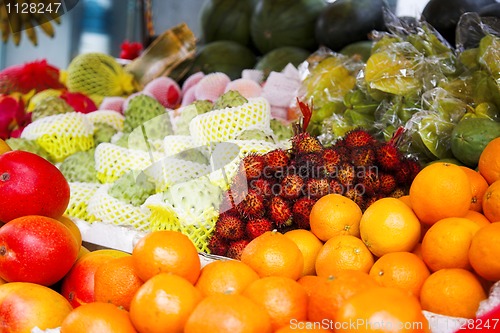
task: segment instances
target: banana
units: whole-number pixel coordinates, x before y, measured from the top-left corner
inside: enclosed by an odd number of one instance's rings
[[[31,22],[32,21],[25,21],[23,25],[23,28],[28,38],[32,43],[35,46],[39,45],[38,44],[37,35],[36,31]]]
[[[5,44],[9,39],[11,30],[9,20],[8,22],[7,12],[4,6],[0,6],[0,27],[2,36],[2,40]]]
[[[54,37],[54,29],[50,21],[49,21],[39,24],[39,26],[44,33],[50,37]]]
[[[61,14],[64,9],[64,7],[63,7],[60,0],[41,0],[45,5],[46,9],[49,4],[50,4],[52,9],[52,11],[47,13],[52,20],[57,24],[61,24]],[[55,12],[57,8],[59,12]],[[58,4],[61,4],[59,7],[58,9],[58,5]]]

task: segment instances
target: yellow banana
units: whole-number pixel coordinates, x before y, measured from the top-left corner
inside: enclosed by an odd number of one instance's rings
[[[45,5],[45,9],[50,3],[52,11],[50,12],[46,12],[49,16],[55,23],[60,24],[61,22],[61,14],[64,8],[61,0],[42,0],[41,3],[42,1]],[[57,13],[56,11],[57,8]]]
[[[39,45],[38,44],[36,31],[31,22],[32,21],[25,21],[23,25],[23,28],[28,38],[32,43],[35,46]]]
[[[39,26],[44,33],[50,37],[54,37],[54,29],[50,21],[46,21],[48,22],[41,23]]]
[[[7,12],[4,6],[0,6],[0,26],[2,37],[2,41],[5,43],[9,40],[11,29],[9,21],[7,16]]]

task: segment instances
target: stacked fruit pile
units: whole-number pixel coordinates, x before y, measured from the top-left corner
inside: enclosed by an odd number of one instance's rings
[[[0,287],[0,313],[4,314],[6,328],[22,333],[37,329],[60,328],[60,332],[233,332],[237,329],[252,332],[290,332],[294,331],[353,332],[363,327],[369,332],[379,330],[380,320],[372,317],[384,311],[383,325],[409,325],[400,332],[440,332],[443,318],[433,321],[434,314],[444,315],[448,325],[458,328],[465,323],[474,323],[474,327],[495,328],[497,312],[489,313],[486,300],[489,288],[500,279],[500,268],[498,264],[500,232],[500,138],[489,143],[481,155],[478,171],[446,163],[434,163],[422,169],[411,183],[408,197],[378,199],[363,211],[353,200],[336,193],[324,195],[313,206],[310,215],[310,230],[267,231],[253,239],[241,252],[241,260],[214,260],[202,266],[196,247],[187,236],[175,231],[157,231],[149,233],[138,241],[131,254],[113,250],[99,250],[87,253],[81,242],[79,231],[72,222],[60,217],[68,201],[68,185],[58,170],[44,159],[27,152],[11,151],[2,143],[2,168],[1,198],[12,202],[0,205],[2,220],[7,221],[0,229],[0,277],[6,281]],[[37,203],[45,199],[45,205],[15,206],[14,200]],[[34,181],[40,182],[36,187],[21,186]]]
[[[292,147],[288,150],[279,149],[270,151],[265,154],[251,154],[244,157],[229,189],[224,193],[218,220],[208,246],[211,253],[239,259],[242,249],[253,239],[265,232],[277,229],[283,232],[293,229],[310,229],[309,215],[315,202],[329,193],[337,193],[351,199],[364,211],[374,202],[386,196],[399,197],[408,194],[409,186],[420,169],[418,162],[403,156],[392,140],[388,142],[378,142],[369,132],[359,129],[349,132],[332,146],[326,148],[315,138],[306,132],[295,135],[292,139]],[[307,128],[310,111],[309,106],[300,103],[306,116],[302,131]]]

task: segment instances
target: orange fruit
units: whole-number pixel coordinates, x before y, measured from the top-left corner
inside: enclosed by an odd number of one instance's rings
[[[410,333],[425,332],[430,332],[428,327],[429,325],[427,320],[423,314],[418,299],[409,293],[397,288],[383,287],[376,287],[357,294],[345,301],[343,305],[339,308],[336,319],[338,326],[334,332],[354,332],[358,333],[377,332],[406,332]],[[352,322],[354,326],[348,325]]]
[[[301,321],[293,320],[288,324],[278,329],[273,333],[285,333],[304,332],[319,333],[326,332],[330,332],[328,323],[324,323],[307,321]]]
[[[66,276],[62,279],[61,290],[61,294],[69,300],[73,307],[77,307],[85,303],[95,302],[94,291],[95,273],[100,266],[107,263],[115,258],[130,256],[130,254],[122,251],[111,249],[103,249],[90,252],[84,255],[79,259],[76,262]]]
[[[472,195],[471,204],[469,209],[478,212],[482,212],[482,203],[484,194],[488,187],[488,183],[486,180],[479,172],[467,167],[463,166],[459,166],[466,174],[468,177],[471,185]]]
[[[337,235],[348,235],[359,236],[359,223],[361,218],[362,212],[361,208],[352,200],[339,194],[329,194],[319,199],[314,205],[310,214],[310,226],[311,230],[320,240],[325,241]]]
[[[423,309],[438,314],[455,317],[474,318],[480,302],[486,298],[485,292],[477,277],[470,271],[458,268],[451,269],[442,269],[431,274],[424,283],[421,290],[420,301]]]
[[[483,150],[480,156],[478,163],[478,169],[481,174],[486,180],[490,184],[500,179],[500,138],[496,138],[489,142]]]
[[[304,259],[304,267],[302,272],[302,276],[308,275],[312,275],[316,274],[315,267],[316,258],[323,244],[311,231],[303,229],[294,229],[296,230],[291,230],[283,234],[295,242],[302,254]]]
[[[182,332],[190,314],[202,298],[201,293],[186,279],[180,276],[170,273],[159,273],[148,280],[141,286],[132,299],[130,306],[130,316],[133,324],[139,332],[159,333]]]
[[[136,272],[133,264],[133,260],[131,256],[124,256],[126,257],[115,258],[103,265],[100,265],[96,271],[94,277],[94,295],[95,301],[112,303],[112,304],[123,307],[127,312],[130,308],[130,303],[135,293],[143,283]]]
[[[379,257],[387,253],[393,252],[410,251],[416,246],[420,239],[421,233],[421,225],[417,217],[411,209],[399,199],[389,197],[378,200],[368,207],[361,218],[360,229],[361,238],[368,248],[374,255]]]
[[[318,281],[316,287],[309,296],[308,319],[314,322],[320,322],[325,319],[336,320],[338,310],[346,300],[361,292],[371,288],[378,287],[378,285],[373,278],[366,273],[359,271],[344,271],[328,277],[321,277]]]
[[[307,275],[300,277],[297,281],[298,283],[302,285],[308,295],[310,295],[311,294],[313,289],[317,287],[316,286],[318,282],[321,278],[316,275]]]
[[[440,162],[428,165],[421,170],[414,179],[410,187],[409,196],[410,194],[411,207],[421,222],[427,224],[432,224],[444,218],[451,217],[461,217],[465,215],[470,208],[472,197],[472,190],[468,175],[459,166],[449,163],[444,163]]]
[[[412,251],[411,253],[415,254],[416,256],[422,260],[423,260],[422,253],[422,247],[421,243],[418,243]]]
[[[203,296],[207,296],[219,293],[240,293],[251,283],[259,278],[258,274],[249,266],[241,261],[231,260],[216,260],[209,263],[202,268],[201,273],[195,285],[196,288],[200,291]]]
[[[286,277],[271,276],[262,278],[253,282],[244,290],[243,295],[247,297],[266,310],[271,318],[271,323],[273,330],[277,329],[288,324],[293,320],[297,320],[301,321],[307,319],[308,303],[308,296],[306,290],[296,281]]]
[[[491,222],[481,213],[473,210],[469,210],[465,216],[464,214],[464,218],[466,218],[476,223],[479,227],[483,227],[490,224]]]
[[[100,302],[94,302],[92,303],[85,304],[73,310],[64,320],[61,325],[61,333],[114,333],[118,332],[129,333],[135,333],[137,332],[132,323],[128,312],[112,304]]]
[[[64,215],[58,218],[59,223],[60,222],[68,228],[71,232],[79,245],[83,244],[82,243],[82,237],[81,232],[79,228],[68,216]]]
[[[330,239],[323,245],[318,254],[316,260],[316,272],[318,276],[326,276],[334,275],[344,270],[359,270],[368,273],[374,262],[373,255],[363,242],[362,240],[354,236],[348,235],[339,235]]]
[[[0,139],[0,154],[3,154],[4,153],[12,150],[10,146],[2,139]]]
[[[420,294],[420,290],[424,282],[430,274],[429,270],[423,260],[413,253],[409,252],[393,252],[384,255],[377,260],[372,267],[369,273],[381,286],[399,288],[403,290],[408,291],[418,298]]]
[[[500,222],[495,222],[478,230],[472,238],[471,244],[469,250],[469,259],[472,267],[476,273],[485,279],[492,281],[500,280]]]
[[[296,280],[302,275],[304,263],[304,258],[299,248],[291,239],[276,231],[268,231],[252,240],[244,249],[241,256],[241,261],[245,263],[255,270],[260,277],[273,276],[282,276],[291,278]]]
[[[30,333],[32,328],[36,326],[42,330],[59,327],[67,315],[71,312],[73,308],[65,298],[54,290],[44,286],[37,284],[25,282],[11,282],[0,285],[0,331],[5,332]]]
[[[411,203],[410,196],[408,195],[404,195],[398,198],[398,199],[405,203],[409,207],[411,208]]]
[[[221,333],[232,333],[236,332],[245,333],[251,333],[255,332],[266,333],[272,332],[271,321],[269,316],[265,309],[255,303],[255,302],[240,294],[217,294],[206,297],[198,304],[189,317],[185,327],[184,333],[216,332]]]
[[[168,272],[176,274],[185,278],[194,285],[200,273],[201,264],[196,247],[188,237],[180,232],[162,230],[152,232],[141,238],[134,247],[132,253],[132,257],[134,261],[134,266],[139,277],[144,281],[162,272]]]
[[[481,228],[474,222],[465,218],[452,217],[443,219],[435,223],[426,233],[422,242],[422,256],[424,261],[431,271],[435,271],[445,268],[458,268],[469,269],[471,268],[468,256],[469,249],[473,235]]]
[[[486,191],[483,198],[483,213],[486,218],[491,222],[500,222],[500,179],[490,185]]]

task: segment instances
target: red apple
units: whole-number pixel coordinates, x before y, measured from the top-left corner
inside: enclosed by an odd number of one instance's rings
[[[0,227],[0,278],[10,282],[30,282],[48,286],[53,284],[62,279],[70,270],[77,258],[80,246],[69,229],[57,220],[42,216],[32,215],[14,219]]]
[[[33,153],[17,150],[19,151],[9,151],[0,155],[0,221],[7,222],[18,217],[30,215],[39,215],[51,217],[56,219],[63,215],[68,205],[70,197],[70,190],[69,185],[64,176],[57,167],[45,159]]]
[[[61,289],[61,293],[69,302],[75,308],[83,304],[90,303],[95,301],[94,294],[94,279],[95,273],[100,266],[115,258],[125,256],[129,256],[130,254],[122,251],[111,249],[103,249],[101,250],[93,251],[86,254],[79,258],[66,276],[62,280]]]

